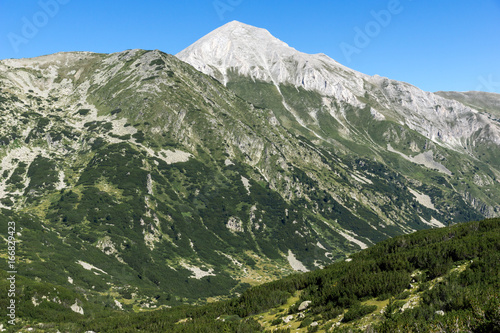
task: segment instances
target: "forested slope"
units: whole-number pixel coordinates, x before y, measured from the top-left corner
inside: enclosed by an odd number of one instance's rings
[[[336,263],[324,269],[302,274],[295,274],[280,280],[249,289],[238,298],[197,306],[184,306],[161,310],[136,313],[97,308],[84,319],[71,311],[66,314],[60,313],[52,320],[46,316],[48,312],[38,312],[29,298],[41,288],[50,287],[36,282],[22,280],[19,297],[25,300],[17,311],[24,323],[41,328],[47,332],[59,330],[77,332],[93,331],[98,332],[225,332],[288,331],[298,329],[303,332],[346,332],[350,330],[365,332],[435,332],[450,331],[500,332],[500,218],[467,223],[445,228],[421,231],[387,240],[351,256],[347,261]],[[57,293],[64,294],[64,290],[54,287]],[[2,288],[6,289],[6,280],[2,279]],[[2,307],[7,306],[2,299]]]

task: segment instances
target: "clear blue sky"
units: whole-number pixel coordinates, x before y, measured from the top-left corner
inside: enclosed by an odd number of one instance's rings
[[[233,20],[264,28],[296,49],[308,53],[325,53],[344,65],[370,75],[376,74],[411,83],[427,91],[448,90],[464,91],[473,90],[500,92],[500,0],[444,0],[440,1],[422,0],[328,0],[310,1],[280,0],[160,0],[156,1],[56,0],[0,0],[0,59],[31,57],[63,51],[88,51],[108,53],[135,48],[156,49],[175,54],[215,28]],[[373,13],[381,14],[377,21]]]

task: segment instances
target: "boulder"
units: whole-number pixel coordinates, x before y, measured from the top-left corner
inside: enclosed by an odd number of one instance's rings
[[[302,302],[299,306],[298,311],[302,311],[308,308],[308,307],[311,302],[312,301],[306,301]]]

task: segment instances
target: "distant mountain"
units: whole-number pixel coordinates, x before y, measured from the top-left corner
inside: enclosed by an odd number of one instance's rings
[[[68,291],[67,299],[56,307],[69,307],[76,303],[84,312],[94,305],[135,310],[202,301],[239,294],[248,287],[292,273],[318,269],[387,238],[411,232],[500,215],[500,175],[499,124],[491,114],[421,90],[408,84],[354,72],[324,55],[307,55],[294,50],[261,29],[233,22],[201,39],[176,57],[158,51],[130,50],[112,54],[81,52],[60,53],[31,59],[0,60],[0,216],[3,222],[16,221],[19,232],[18,275],[36,284],[51,283]]]

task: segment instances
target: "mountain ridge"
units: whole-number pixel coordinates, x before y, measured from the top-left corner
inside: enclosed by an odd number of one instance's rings
[[[474,91],[462,92],[440,91],[435,93],[436,94],[449,99],[453,99],[477,109],[483,111],[490,113],[498,117],[500,116],[500,94],[496,93]]]

